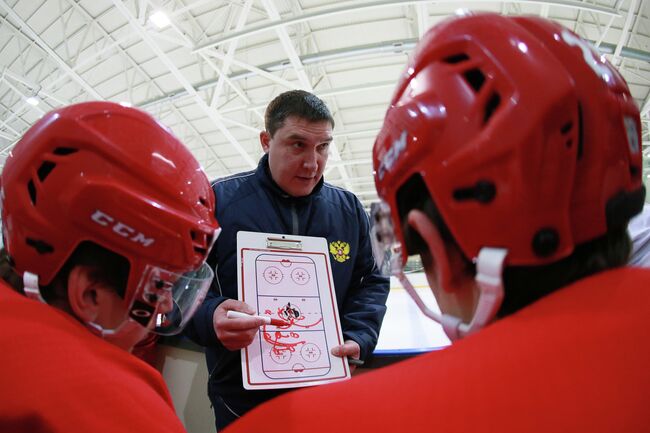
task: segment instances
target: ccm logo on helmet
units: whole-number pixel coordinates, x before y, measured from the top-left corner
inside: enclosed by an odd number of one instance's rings
[[[563,30],[561,34],[562,38],[566,44],[577,47],[581,50],[584,60],[591,69],[607,83],[613,82],[613,74],[606,64],[599,61],[600,55],[585,41],[566,30]]]
[[[390,149],[384,155],[378,168],[378,176],[379,180],[382,180],[386,172],[391,170],[399,157],[403,152],[406,148],[407,140],[407,132],[405,129],[397,140],[394,141]]]
[[[105,227],[111,227],[113,232],[134,242],[139,243],[147,247],[154,243],[154,238],[147,238],[141,233],[119,221],[107,214],[97,209],[91,216],[91,219],[98,224]]]

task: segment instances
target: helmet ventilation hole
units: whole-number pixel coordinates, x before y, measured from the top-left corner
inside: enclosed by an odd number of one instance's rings
[[[453,198],[457,201],[462,201],[475,200],[481,203],[486,204],[492,201],[496,195],[496,188],[494,183],[488,180],[479,180],[474,186],[468,187],[458,188],[453,191]]]
[[[561,132],[564,136],[568,134],[572,131],[573,127],[573,122],[569,121],[561,128]],[[571,148],[573,144],[573,140],[570,136],[566,141],[565,144],[566,148]]]
[[[485,75],[478,68],[474,68],[464,72],[463,75],[466,81],[472,88],[477,94],[482,87],[485,82]]]
[[[50,161],[44,161],[41,165],[37,171],[37,174],[40,181],[43,182],[55,167],[57,165],[56,164]]]
[[[58,147],[54,149],[53,154],[62,156],[66,156],[77,152],[79,150],[75,148],[63,147]]]
[[[483,122],[486,124],[490,119],[496,110],[499,106],[501,101],[500,97],[498,93],[494,92],[491,95],[486,104]]]
[[[209,244],[210,246],[211,237],[210,235],[192,230],[190,230],[190,238],[191,236],[194,251],[204,256],[207,252],[207,248]]]
[[[30,238],[26,238],[26,244],[31,247],[35,249],[39,254],[46,254],[51,253],[55,250],[54,249],[51,245],[41,240],[37,240]]]
[[[35,186],[33,180],[29,180],[27,187],[30,198],[31,201],[33,205],[36,205],[37,194]]]
[[[51,161],[45,160],[41,164],[37,170],[37,176],[40,183],[44,182],[47,177],[51,174],[52,170],[56,167],[56,163]],[[62,156],[66,156],[78,152],[78,148],[64,147],[56,147],[52,152],[53,155]],[[27,187],[30,199],[33,205],[36,205],[37,199],[37,192],[35,184],[33,179],[28,182]]]
[[[467,54],[463,53],[459,53],[445,58],[443,62],[450,64],[454,64],[463,62],[469,60],[469,56]]]

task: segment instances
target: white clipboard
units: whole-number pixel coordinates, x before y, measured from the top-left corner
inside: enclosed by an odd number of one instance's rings
[[[351,378],[347,357],[340,358],[329,354],[332,347],[343,344],[343,339],[326,238],[239,231],[237,238],[238,299],[256,308],[257,314],[283,320],[286,325],[278,326],[269,324],[261,327],[252,344],[241,350],[243,387],[247,389],[291,388],[318,385]]]

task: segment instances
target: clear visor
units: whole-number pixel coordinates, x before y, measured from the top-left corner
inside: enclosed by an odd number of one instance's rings
[[[129,311],[129,317],[143,326],[160,335],[172,335],[180,333],[204,299],[215,274],[207,263],[203,263],[198,269],[182,274],[169,271],[153,266],[147,266],[139,285],[136,298]]]
[[[385,275],[396,275],[400,273],[402,268],[402,251],[401,244],[396,238],[389,205],[383,201],[371,203],[371,222],[372,226],[370,230],[371,241],[374,258],[380,271]]]

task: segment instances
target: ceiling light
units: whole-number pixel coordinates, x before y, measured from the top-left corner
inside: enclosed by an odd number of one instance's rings
[[[33,106],[37,106],[39,103],[39,101],[37,97],[32,96],[27,98],[26,99],[25,101],[29,104]]]
[[[151,15],[149,19],[157,28],[161,29],[169,25],[170,24],[170,20],[168,16],[162,11],[157,11]]]

